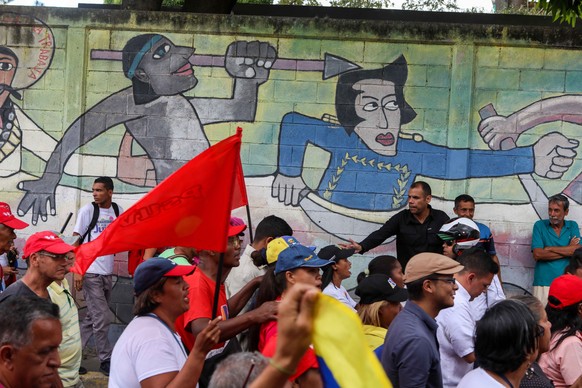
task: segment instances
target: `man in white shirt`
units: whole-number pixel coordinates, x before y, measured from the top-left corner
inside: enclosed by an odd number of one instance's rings
[[[108,304],[110,299],[112,286],[112,276],[114,264],[114,255],[105,255],[97,258],[91,265],[84,276],[75,274],[75,289],[83,290],[87,307],[87,312],[81,323],[81,336],[83,349],[93,334],[100,362],[100,371],[109,376],[110,362],[112,348],[107,337],[111,320],[111,315]],[[113,189],[113,180],[108,177],[100,177],[95,180],[92,188],[94,201],[80,209],[74,230],[74,235],[81,236],[81,242],[94,240],[109,224],[115,220],[122,210],[112,201]]]
[[[492,281],[495,274],[499,271],[499,267],[486,252],[479,248],[471,248],[466,250],[457,259],[465,268],[454,276],[458,287],[453,307],[441,310],[436,319],[439,326],[437,332],[444,387],[456,387],[465,374],[472,370],[475,359],[474,350],[474,334],[476,322],[475,312],[470,302],[477,297],[485,292]]]

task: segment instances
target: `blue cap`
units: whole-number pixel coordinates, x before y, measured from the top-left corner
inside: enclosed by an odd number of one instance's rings
[[[134,275],[134,286],[135,294],[139,295],[144,291],[158,282],[163,277],[175,277],[188,275],[195,271],[196,266],[186,265],[179,265],[165,258],[157,257],[153,257],[141,263],[136,269]]]
[[[279,252],[277,259],[274,273],[277,274],[286,271],[298,268],[319,268],[324,267],[333,263],[332,261],[319,258],[312,249],[303,245],[297,243]]]

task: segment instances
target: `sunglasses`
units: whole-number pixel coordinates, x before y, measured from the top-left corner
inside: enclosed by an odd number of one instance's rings
[[[42,251],[38,254],[52,258],[54,260],[73,260],[73,257],[69,258],[66,254],[55,254],[48,252]]]
[[[451,246],[455,245],[455,241],[453,240],[444,240],[444,244],[450,247]]]

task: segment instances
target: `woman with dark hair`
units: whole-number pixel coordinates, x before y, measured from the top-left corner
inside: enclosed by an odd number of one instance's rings
[[[552,382],[542,371],[537,361],[541,355],[549,350],[551,333],[551,326],[544,308],[540,300],[532,295],[518,295],[510,297],[510,299],[519,301],[525,304],[531,311],[539,326],[544,329],[544,334],[538,338],[538,358],[530,366],[527,370],[520,384],[520,388],[553,388],[554,386]]]
[[[408,293],[405,289],[395,286],[387,274],[373,274],[361,280],[356,289],[356,293],[360,298],[360,302],[357,307],[357,311],[360,318],[362,320],[364,332],[368,345],[380,359],[382,352],[384,343],[388,328],[392,321],[402,309],[401,302],[408,300]]]
[[[573,275],[567,274],[558,277],[551,283],[546,310],[548,318],[552,325],[550,350],[541,356],[540,365],[545,374],[552,380],[557,388],[570,387],[582,376],[582,279]]]
[[[514,300],[504,300],[492,306],[476,324],[475,354],[477,362],[480,367],[469,372],[459,383],[458,388],[484,388],[507,387],[511,388],[518,387],[530,364],[538,357],[538,338],[543,335],[544,331],[537,323],[529,308],[522,302]]]
[[[351,275],[351,262],[347,259],[354,254],[354,249],[343,249],[335,245],[330,245],[321,249],[318,254],[320,258],[332,261],[332,264],[326,267],[323,271],[321,288],[324,294],[331,296],[344,304],[353,310],[355,309],[356,303],[349,294],[347,290],[341,284],[343,280],[348,279]]]
[[[579,248],[574,251],[574,254],[570,257],[570,261],[568,265],[565,270],[565,273],[574,275],[580,277],[578,278],[582,278],[582,248]]]
[[[390,277],[397,287],[405,288],[404,280],[404,276],[400,262],[395,257],[388,255],[381,255],[371,260],[366,270],[357,275],[357,280],[358,284],[366,277],[373,274],[384,274]]]
[[[195,386],[200,376],[207,352],[218,342],[220,334],[217,324],[220,318],[214,320],[198,335],[193,349],[188,356],[174,325],[175,319],[189,309],[188,285],[181,277],[194,272],[195,266],[178,265],[168,259],[156,257],[139,264],[134,275],[134,288],[136,296],[134,311],[136,316],[125,329],[113,349],[109,387],[131,388],[136,387],[174,387]]]
[[[272,240],[267,247],[267,254],[269,261],[276,262],[275,267],[271,267],[264,276],[257,295],[257,306],[272,300],[280,301],[284,300],[289,290],[297,284],[306,284],[317,287],[321,287],[321,279],[320,268],[330,265],[331,261],[319,258],[311,249],[300,244],[293,237],[286,236]],[[301,387],[318,387],[322,384],[318,369],[318,364],[314,351],[310,347],[301,359],[295,371],[289,371],[289,381],[298,383]],[[249,350],[258,350],[267,357],[271,357],[275,353],[278,329],[277,320],[262,323],[258,332],[254,327],[249,334]]]

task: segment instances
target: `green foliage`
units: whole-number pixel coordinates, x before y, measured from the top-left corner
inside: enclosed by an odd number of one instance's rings
[[[330,0],[330,5],[334,7],[362,8],[387,8],[392,5],[392,0]]]
[[[536,6],[541,9],[553,15],[554,21],[566,22],[567,23],[574,27],[578,18],[582,17],[582,0],[539,0]]]
[[[289,5],[308,6],[322,6],[322,4],[317,0],[280,0],[276,3],[279,5]]]
[[[407,10],[440,11],[457,11],[460,9],[457,4],[455,0],[405,0],[401,8]]]
[[[273,0],[237,0],[237,3],[242,4],[258,4],[269,5],[273,4]]]

